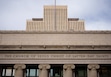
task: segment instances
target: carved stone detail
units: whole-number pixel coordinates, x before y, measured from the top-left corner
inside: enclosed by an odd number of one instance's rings
[[[88,65],[89,72],[89,76],[92,77],[97,77],[97,69],[99,69],[101,67],[97,64],[92,64]]]
[[[92,69],[99,69],[101,67],[97,64],[91,64],[87,66],[89,67],[87,68]]]
[[[66,64],[62,67],[65,69],[69,69],[68,68],[74,69],[75,67],[75,65],[71,64]]]
[[[22,64],[16,64],[15,66],[14,64],[15,72],[15,77],[23,77],[23,69],[27,68],[26,67],[26,65]]]
[[[44,63],[43,65],[39,65],[39,77],[48,77],[48,69],[50,69],[50,65],[46,64],[46,66]]]
[[[47,65],[42,64],[44,65],[39,65],[39,69],[49,69],[50,67],[50,65],[46,64]]]
[[[64,73],[63,74],[64,76],[62,77],[72,77],[72,69],[76,68],[75,67],[75,65],[71,64],[67,64],[63,66]]]

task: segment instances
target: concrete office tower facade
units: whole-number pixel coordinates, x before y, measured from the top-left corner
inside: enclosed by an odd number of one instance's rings
[[[27,20],[27,26],[26,30],[29,31],[82,31],[86,30],[84,28],[84,20],[80,20],[77,18],[68,18],[67,10],[67,6],[55,6],[57,7],[53,6],[44,6],[44,18],[34,18],[31,20]]]

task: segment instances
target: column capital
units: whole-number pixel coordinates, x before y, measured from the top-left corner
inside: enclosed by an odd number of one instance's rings
[[[64,67],[62,68],[67,69],[69,68],[74,69],[75,67],[75,65],[71,64],[66,64],[62,66]]]
[[[39,69],[50,69],[50,65],[48,64],[41,64],[37,67],[39,67]]]
[[[88,69],[99,69],[101,67],[97,64],[89,64],[88,67]]]
[[[14,67],[16,69],[25,69],[26,67],[26,65],[24,64],[15,64]]]

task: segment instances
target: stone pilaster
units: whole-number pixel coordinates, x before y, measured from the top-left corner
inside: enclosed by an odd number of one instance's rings
[[[63,67],[63,77],[65,77],[66,71]]]
[[[88,65],[89,72],[87,73],[89,73],[88,76],[93,77],[97,77],[98,73],[97,75],[97,69],[99,69],[101,67],[97,64],[92,64]]]
[[[50,69],[50,65],[46,64],[46,66],[44,63],[43,65],[39,65],[39,69],[40,73],[39,71],[39,77],[48,77],[48,69]]]
[[[67,64],[63,66],[63,72],[64,70],[63,74],[64,76],[62,77],[72,77],[73,74],[71,73],[73,73],[72,70],[73,69],[75,68],[75,65],[71,64]]]
[[[22,64],[16,64],[15,66],[14,64],[15,72],[15,76],[13,77],[24,77],[23,74],[23,69],[27,68],[26,67],[26,65]]]

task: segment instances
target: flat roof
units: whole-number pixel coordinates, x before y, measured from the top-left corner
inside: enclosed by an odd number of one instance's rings
[[[78,18],[68,18],[68,21],[78,21],[80,19]]]
[[[33,21],[43,21],[43,18],[32,18]]]
[[[18,30],[0,30],[0,34],[111,34],[111,30],[101,31],[62,31],[58,32],[54,31],[50,32],[52,31],[47,32],[49,31],[32,31]]]

